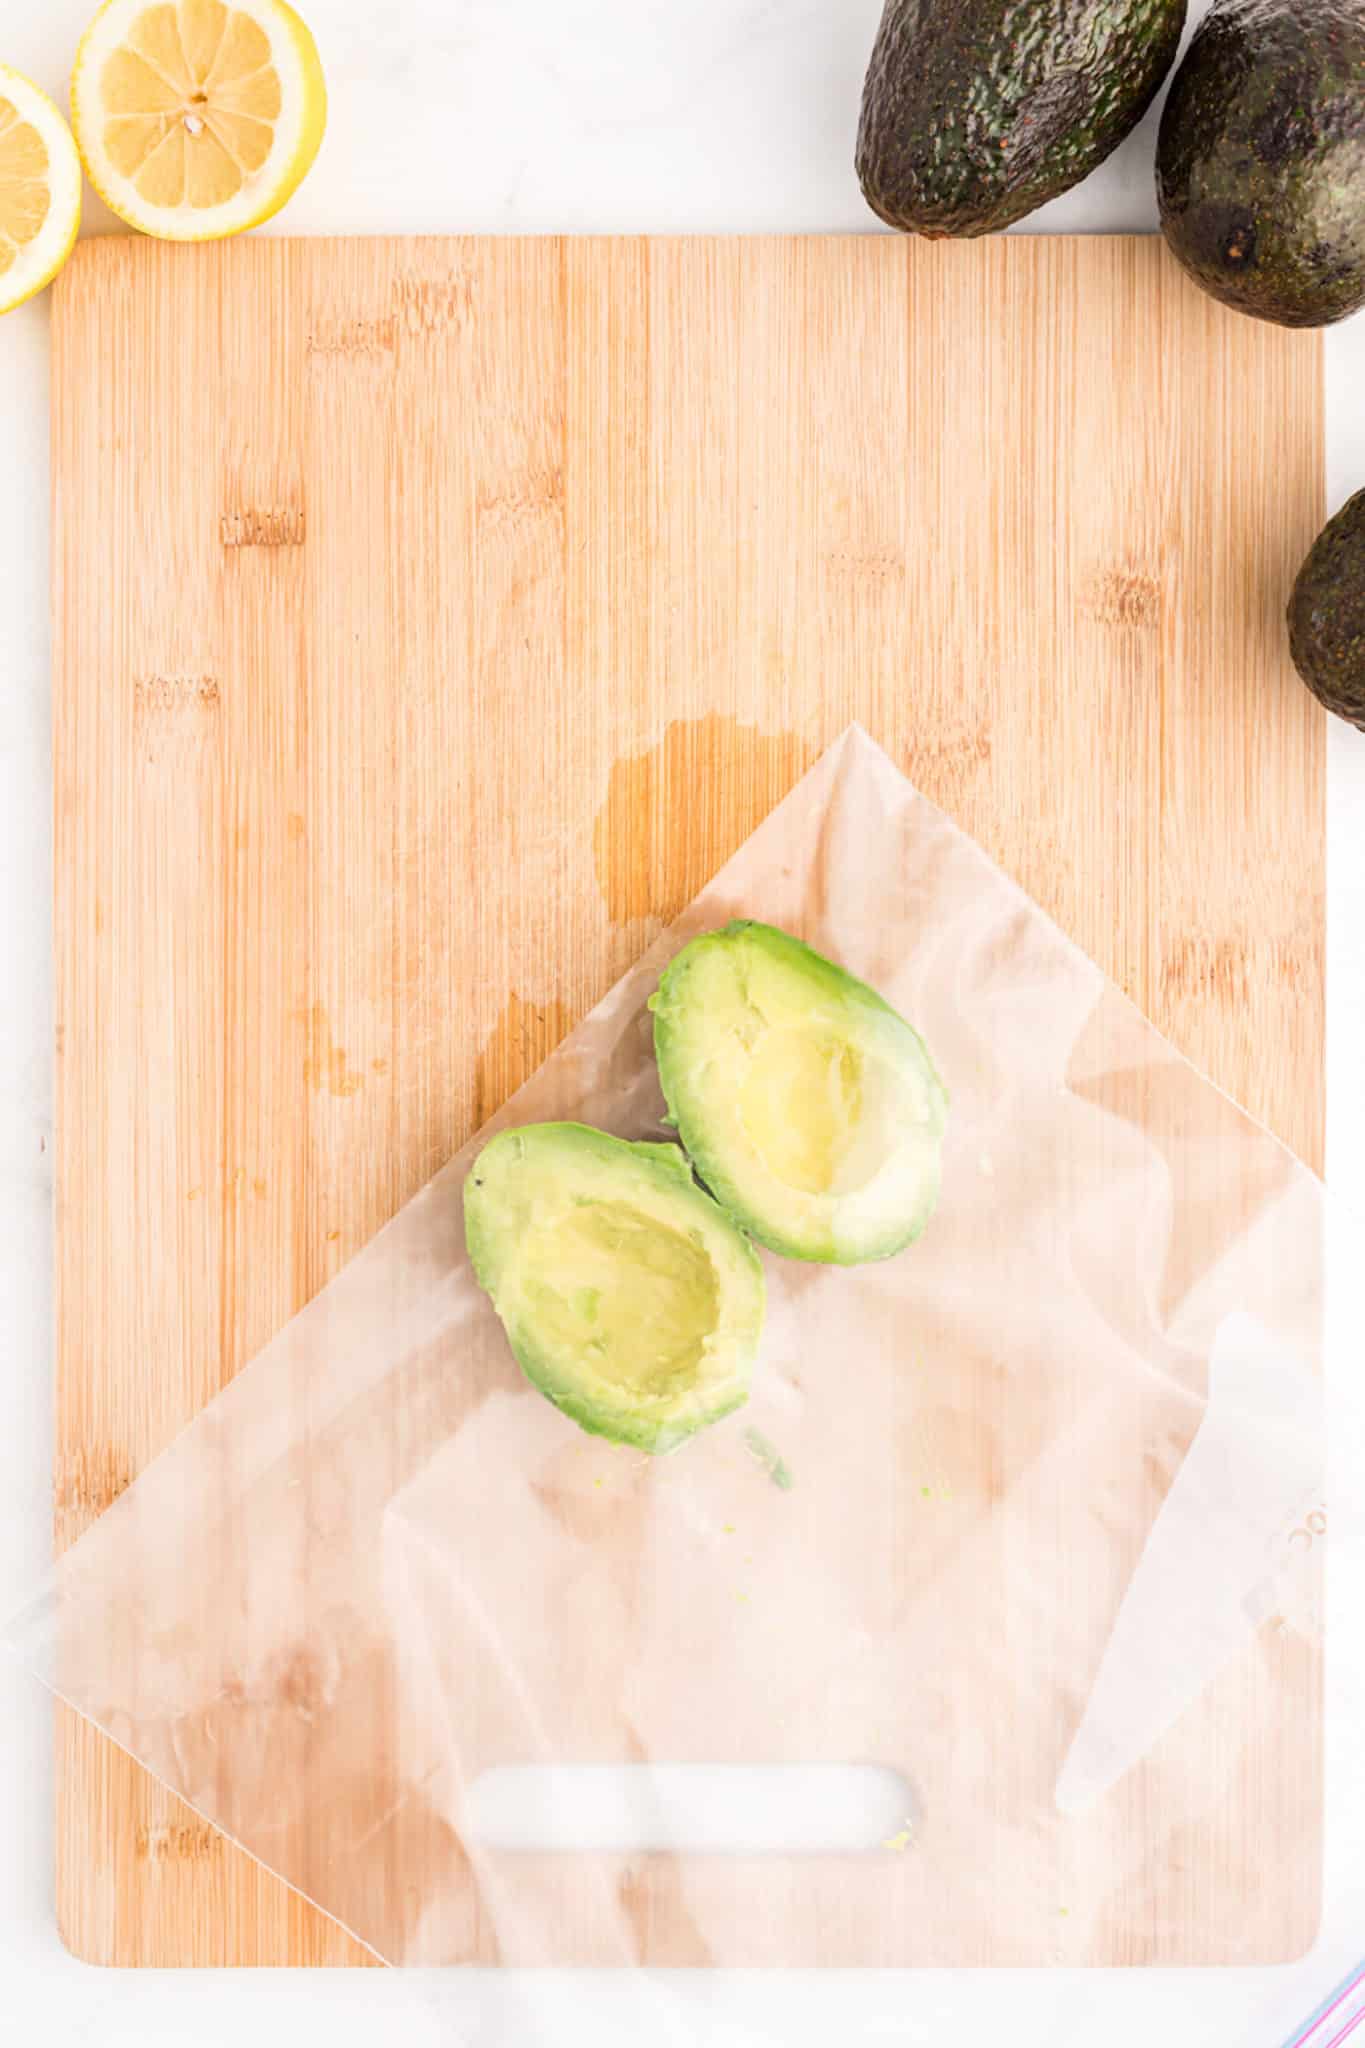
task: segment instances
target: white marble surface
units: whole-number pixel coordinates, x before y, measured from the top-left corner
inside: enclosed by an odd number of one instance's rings
[[[870,225],[850,168],[859,87],[881,0],[403,0],[303,0],[328,72],[332,117],[320,161],[275,231],[862,230]],[[47,309],[41,301],[0,322],[0,1356],[0,1610],[6,1611],[43,1569],[49,1538],[51,1302]],[[1275,2048],[1365,1946],[1365,1788],[1347,1715],[1331,1724],[1328,1915],[1319,1949],[1304,1964],[1277,1971],[919,1975],[901,1980],[889,2025],[887,1995],[845,1978],[792,1983],[771,1977],[738,2008],[726,2042],[1009,2040],[1015,2048],[1147,2044],[1159,2031],[1174,2047]],[[464,2028],[430,2015],[396,1974],[120,1974],[88,1970],[65,1955],[52,1922],[48,1704],[21,1674],[0,1665],[0,2036],[57,2048],[92,2029],[104,2048],[151,2044],[291,2044],[304,2028],[342,2048],[399,2027],[412,2047],[464,2039]],[[1359,1018],[1365,1015],[1365,741],[1338,726],[1331,740],[1329,814],[1329,1179],[1365,1210],[1365,1068],[1359,1057]],[[1153,226],[1151,118],[1096,176],[1027,224],[1029,228],[1102,231]],[[0,56],[64,99],[69,61],[94,0],[0,0]],[[1329,335],[1329,498],[1334,505],[1365,480],[1365,316]],[[613,2038],[610,1992],[578,1989],[517,2042]],[[118,227],[89,194],[86,232]],[[718,2041],[695,2013],[687,2038]]]

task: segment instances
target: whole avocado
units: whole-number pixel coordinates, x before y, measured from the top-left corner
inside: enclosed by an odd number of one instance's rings
[[[1114,150],[1145,112],[1176,55],[1185,14],[1185,0],[887,0],[864,87],[856,163],[863,192],[873,210],[890,225],[930,236],[973,236],[1001,229],[1077,183]]]
[[[1326,526],[1306,558],[1293,589],[1287,613],[1292,659],[1309,688],[1328,709],[1365,731],[1365,489],[1356,493]]]
[[[1249,314],[1290,326],[1320,326],[1339,319],[1365,304],[1365,0],[1216,0],[1177,71],[1163,113],[1158,142],[1157,185],[1162,228],[1177,259],[1214,298]]]

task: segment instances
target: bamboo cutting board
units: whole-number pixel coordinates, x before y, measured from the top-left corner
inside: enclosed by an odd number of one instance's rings
[[[1321,1152],[1324,723],[1287,664],[1280,608],[1323,510],[1319,341],[1225,314],[1186,283],[1153,239],[1009,239],[962,245],[867,239],[255,241],[191,250],[116,239],[84,243],[56,289],[53,395],[58,1043],[58,1543],[68,1543],[528,1074],[853,717],[1038,899],[1200,1065],[1314,1163]],[[77,1954],[110,1964],[356,1962],[364,1953],[67,1714],[58,1724],[58,1918]],[[1266,1856],[1289,1815],[1320,1804],[1319,1671],[1313,1652],[1285,1640],[1249,1682],[1243,1791],[1163,1946],[1102,1948],[1087,1961],[1220,1960],[1200,1935],[1247,1899],[1239,1961],[1280,1961],[1306,1947],[1318,1920],[1316,1855]]]

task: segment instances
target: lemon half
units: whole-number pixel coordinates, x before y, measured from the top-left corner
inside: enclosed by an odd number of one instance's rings
[[[70,131],[56,106],[38,87],[5,66],[0,66],[0,313],[7,312],[43,288],[67,259],[79,226],[81,202],[80,165]]]
[[[71,83],[75,138],[92,184],[118,216],[153,236],[190,241],[223,237],[256,226],[281,208],[304,177],[319,148],[326,120],[326,91],[316,47],[307,27],[282,0],[106,0],[82,39]]]

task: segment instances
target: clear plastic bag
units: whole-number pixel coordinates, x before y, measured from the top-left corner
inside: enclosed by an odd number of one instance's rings
[[[893,1261],[844,1271],[769,1261],[770,1319],[749,1407],[665,1460],[584,1437],[524,1383],[464,1257],[460,1188],[482,1133],[276,1339],[66,1555],[10,1637],[47,1682],[199,1811],[393,1964],[648,1968],[649,2019],[674,1968],[1268,1963],[1302,1955],[1319,1924],[1322,1809],[1323,1379],[1329,1311],[1352,1343],[1363,1290],[1348,1259],[1326,1292],[1324,1197],[1318,1180],[1183,1059],[979,850],[854,729],[830,752],[494,1122],[574,1117],[632,1137],[664,1135],[646,1003],[666,959],[693,933],[745,914],[791,929],[883,991],[925,1036],[952,1094],[941,1208],[922,1242]],[[525,1838],[570,1771],[581,1844]],[[772,1773],[774,1841],[758,1841],[736,1767]],[[829,1769],[859,1766],[852,1805],[832,1808]],[[693,1978],[681,2039],[706,2032]],[[616,1776],[623,1765],[642,1775],[623,1819]]]

